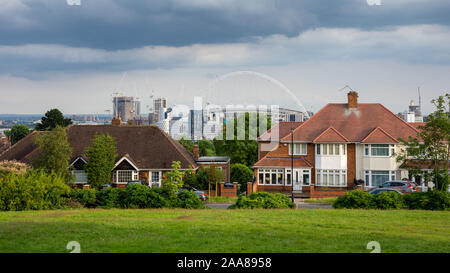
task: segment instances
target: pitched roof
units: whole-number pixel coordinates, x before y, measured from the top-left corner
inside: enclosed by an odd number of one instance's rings
[[[173,161],[181,161],[181,168],[186,169],[190,166],[197,167],[193,156],[180,144],[169,136],[157,126],[122,126],[100,125],[77,125],[68,127],[67,132],[69,142],[73,150],[71,162],[80,156],[84,156],[85,150],[89,145],[95,134],[108,134],[116,139],[116,144],[118,156],[116,161],[125,156],[129,159],[140,169],[170,169]],[[29,163],[39,152],[37,147],[34,143],[34,139],[35,135],[44,132],[34,132],[24,138],[6,152],[0,156],[0,161],[5,160],[17,160]]]
[[[271,139],[271,132],[275,130],[279,130],[278,132],[279,138],[277,139],[281,139],[286,136],[290,134],[291,130],[291,128],[296,128],[302,124],[304,122],[288,122],[280,121],[273,126],[267,131],[258,138],[258,141],[270,141]]]
[[[348,139],[339,132],[334,128],[331,126],[330,126],[317,137],[313,140],[314,143],[318,143],[337,142],[348,142]]]
[[[362,140],[361,143],[398,143],[399,141],[397,140],[380,127],[377,127]]]
[[[418,131],[412,126],[400,118],[382,105],[377,103],[359,103],[357,109],[349,109],[347,103],[330,103],[323,108],[309,119],[294,130],[294,141],[301,141],[312,142],[322,133],[331,126],[350,142],[360,142],[370,134],[375,128],[379,127],[395,139],[402,138],[406,139],[410,136],[416,136]],[[290,134],[282,138],[282,141],[290,141]]]
[[[280,167],[291,166],[291,157],[272,157],[267,155],[261,159],[256,163],[255,162],[254,167]],[[312,164],[309,162],[303,157],[294,157],[293,163],[294,167],[297,167],[312,168]]]

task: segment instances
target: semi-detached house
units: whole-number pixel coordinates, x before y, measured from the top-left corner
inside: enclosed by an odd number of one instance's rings
[[[256,181],[253,186],[253,190],[260,191],[295,193],[300,193],[305,196],[331,196],[340,195],[347,191],[355,188],[356,180],[363,180],[366,187],[375,187],[388,180],[408,178],[408,172],[399,168],[399,164],[393,155],[400,147],[400,138],[406,139],[410,136],[416,137],[418,131],[414,126],[406,122],[382,105],[378,103],[358,103],[358,93],[351,90],[348,94],[348,103],[329,103],[305,122],[281,122],[261,136],[258,140],[259,146],[259,160],[254,166]],[[273,131],[278,131],[277,137],[272,141],[274,135]],[[293,182],[291,185],[291,174]]]

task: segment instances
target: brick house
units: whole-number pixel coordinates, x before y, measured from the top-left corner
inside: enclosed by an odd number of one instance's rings
[[[417,136],[417,129],[400,118],[381,104],[375,103],[358,103],[358,93],[353,91],[348,93],[348,103],[329,103],[304,123],[288,123],[279,122],[277,130],[270,129],[278,134],[268,131],[258,139],[259,159],[254,165],[254,170],[256,181],[253,190],[274,192],[295,193],[301,196],[321,197],[342,195],[348,190],[354,189],[356,180],[363,180],[366,188],[376,187],[387,180],[407,178],[409,172],[400,169],[396,159],[392,156],[399,147],[399,138],[406,139],[410,136]],[[293,186],[291,182],[291,163],[293,163]],[[293,161],[290,155],[293,150]]]
[[[144,181],[152,186],[160,186],[163,178],[166,172],[171,170],[171,165],[173,161],[181,161],[181,170],[186,170],[190,168],[195,170],[199,167],[191,153],[190,153],[181,145],[156,126],[125,126],[103,125],[77,125],[68,127],[67,132],[69,143],[73,150],[72,156],[70,160],[70,165],[76,177],[75,183],[79,186],[87,185],[87,176],[83,166],[88,162],[84,152],[92,140],[95,134],[107,134],[115,138],[118,156],[112,174],[112,179],[111,184],[115,187],[125,187],[128,181],[139,180]],[[34,138],[36,134],[43,133],[35,131],[20,141],[6,152],[0,156],[0,161],[7,160],[15,160],[27,163],[31,163],[32,159],[39,153],[38,149],[34,142]]]

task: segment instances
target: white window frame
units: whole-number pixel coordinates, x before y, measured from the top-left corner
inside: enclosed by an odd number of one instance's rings
[[[284,185],[286,181],[286,177],[284,171],[284,169],[276,168],[265,168],[263,169],[258,169],[258,185],[271,186],[282,186]],[[268,174],[269,181],[268,179],[268,183],[266,183],[266,179],[265,179]],[[261,173],[263,177],[263,179],[261,182],[260,175]],[[275,181],[272,180],[274,174],[275,176]]]
[[[379,186],[380,185],[376,185],[374,186],[372,182],[373,179],[372,179],[374,175],[382,175],[380,174],[375,174],[372,172],[378,172],[382,171],[384,172],[388,172],[388,177],[389,177],[387,181],[396,180],[396,171],[394,170],[365,170],[363,171],[365,186],[370,188]]]
[[[136,181],[139,179],[138,176],[139,175],[138,171],[132,170],[115,170],[113,174],[113,183],[118,184],[126,184],[130,181]],[[120,173],[131,172],[131,179],[126,179],[126,181],[119,181]]]
[[[364,144],[364,156],[367,157],[390,157],[395,154],[396,149],[396,145],[392,144],[378,143],[380,144]],[[388,155],[373,155],[372,150],[374,147],[371,145],[387,145]]]
[[[316,179],[315,184],[316,186],[329,187],[346,187],[347,185],[347,170],[345,169],[316,169]]]
[[[86,171],[82,170],[72,170],[72,174],[76,176],[74,183],[77,184],[87,184],[87,175]],[[84,177],[86,178],[82,180],[84,181],[78,181],[80,177]]]
[[[346,154],[346,145],[348,144],[342,143],[324,143],[322,144],[316,144],[316,149],[315,149],[317,157],[318,156],[345,156]],[[336,148],[338,148],[338,154],[336,154]],[[329,152],[332,151],[332,153]]]
[[[294,147],[294,153],[293,155],[307,155],[307,143],[293,143]],[[292,144],[289,144],[289,152],[288,150],[289,155],[292,155],[292,148]]]

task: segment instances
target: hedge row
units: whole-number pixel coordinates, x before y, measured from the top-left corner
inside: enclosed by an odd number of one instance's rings
[[[256,192],[258,193],[253,193],[248,196],[239,196],[235,204],[234,204],[228,208],[233,209],[239,208],[240,209],[249,208],[253,209],[254,208],[262,208],[266,209],[273,208],[293,208],[294,204],[289,197],[280,193],[275,194],[264,192]]]
[[[404,195],[393,192],[387,192],[379,194],[372,194],[358,190],[354,191],[348,192],[343,196],[337,198],[333,205],[334,208],[351,208],[374,209],[399,209],[403,208],[412,209],[435,210],[446,210],[450,209],[450,193],[436,190],[425,192],[416,192]]]
[[[202,202],[194,192],[185,190],[180,192],[174,196],[171,196],[164,188],[151,188],[147,186],[136,184],[124,189],[116,188],[110,188],[97,191],[93,189],[78,189],[72,190],[71,195],[72,200],[76,201],[85,207],[120,208],[181,208],[196,209],[205,208]]]

